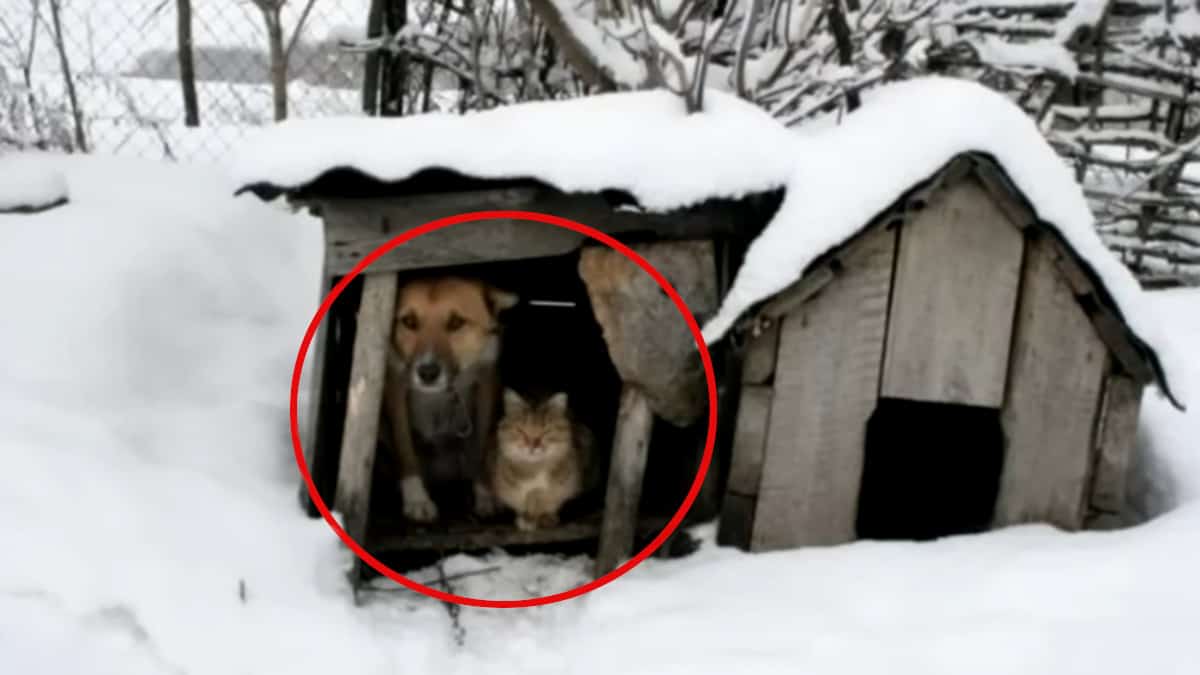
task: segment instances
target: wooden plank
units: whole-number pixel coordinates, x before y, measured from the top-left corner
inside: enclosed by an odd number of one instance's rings
[[[632,553],[635,531],[651,432],[654,418],[647,398],[636,387],[625,385],[621,395],[605,500],[605,505],[595,565],[595,576],[600,577],[616,568],[621,561]]]
[[[831,545],[853,540],[864,449],[865,425],[876,405],[896,239],[895,231],[880,227],[863,235],[862,256],[847,264],[837,281],[785,319],[781,328],[779,355],[750,548],[760,551],[811,545]]]
[[[1044,522],[1069,530],[1080,528],[1084,515],[1096,417],[1108,355],[1107,350],[1077,302],[1069,285],[1057,272],[1054,250],[1043,241],[1033,242],[1027,252],[1020,302],[1015,323],[1014,348],[1002,420],[1008,438],[994,520],[996,527],[1029,522]]]
[[[901,232],[884,367],[882,396],[895,398],[999,407],[1004,399],[1004,386],[1022,257],[1023,238],[972,177],[948,187],[918,218],[914,218]]]
[[[1090,502],[1091,508],[1100,512],[1118,514],[1125,509],[1126,483],[1137,432],[1137,425],[1141,404],[1143,385],[1127,375],[1110,375],[1106,380],[1103,410],[1101,416],[1102,423],[1098,432],[1098,444]]]
[[[604,246],[588,246],[580,255],[577,270],[584,284],[611,361],[623,381],[636,386],[647,398],[655,415],[674,425],[686,428],[707,413],[708,400],[703,366],[694,339],[677,308],[650,275],[621,253]],[[692,312],[700,318],[715,310],[717,305],[715,257],[712,242],[703,240],[639,244],[631,247],[669,281]]]
[[[1112,354],[1126,371],[1143,384],[1148,384],[1156,380],[1153,371],[1145,356],[1136,348],[1130,338],[1131,332],[1124,322],[1115,315],[1112,309],[1100,302],[1096,289],[1069,246],[1052,235],[1048,235],[1047,242],[1051,245],[1056,257],[1056,267],[1078,298],[1089,298],[1089,305],[1086,309],[1098,334]]]
[[[372,273],[365,276],[362,298],[358,313],[335,500],[336,509],[342,514],[344,530],[358,543],[364,544],[368,520],[372,478],[382,405],[386,361],[397,295],[398,279],[395,273]],[[357,558],[351,581],[357,583],[359,567]]]
[[[610,234],[643,233],[670,240],[702,239],[720,235],[733,235],[753,215],[732,203],[700,206],[668,213],[647,213],[615,209],[598,195],[567,195],[546,190],[520,188],[381,199],[324,199],[315,201],[326,224],[326,257],[332,273],[345,274],[365,256],[400,233],[437,219],[472,211],[503,209],[541,212],[567,218]],[[423,235],[379,258],[371,267],[376,272],[393,271],[567,254],[580,246],[586,235],[553,225],[518,219],[496,219],[459,224]]]
[[[769,419],[772,397],[772,387],[748,384],[741,389],[733,441],[730,467],[718,530],[718,544],[725,546],[735,546],[745,549],[749,547],[753,527],[754,507],[761,477],[763,457],[766,446]]]
[[[487,550],[495,547],[539,545],[594,540],[598,538],[602,526],[599,513],[553,527],[527,531],[508,524],[488,524],[468,522],[438,524],[434,526],[415,526],[412,522],[373,521],[369,548],[375,556],[412,551],[460,551]],[[667,523],[667,519],[660,517],[638,518],[635,535],[642,537],[657,535]]]
[[[307,385],[309,396],[304,412],[300,417],[299,421],[301,439],[305,453],[305,459],[310,475],[315,471],[320,422],[320,410],[322,406],[322,399],[326,394],[324,386],[325,380],[327,345],[331,338],[328,327],[330,321],[328,314],[319,325],[311,343],[312,351],[308,372]],[[309,494],[307,485],[301,478],[299,488],[301,506],[310,517],[317,517],[319,514]],[[322,274],[320,303],[331,289],[334,278],[326,274]],[[314,477],[314,484],[318,483]]]
[[[778,343],[780,322],[776,320],[770,323],[756,334],[749,335],[742,362],[742,381],[751,384],[761,384],[767,382],[774,374]]]

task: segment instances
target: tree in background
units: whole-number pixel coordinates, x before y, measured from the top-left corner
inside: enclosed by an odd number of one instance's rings
[[[177,53],[180,82],[182,88],[185,116],[185,125],[189,127],[196,127],[200,125],[192,33],[192,7],[191,0],[176,0],[177,26]]]

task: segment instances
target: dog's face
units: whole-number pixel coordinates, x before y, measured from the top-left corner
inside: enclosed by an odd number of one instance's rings
[[[496,360],[498,345],[498,313],[516,304],[518,297],[477,281],[454,277],[415,280],[404,285],[399,293],[393,337],[394,345],[407,368],[411,386],[424,392],[445,392],[451,387],[459,373],[475,365]]]

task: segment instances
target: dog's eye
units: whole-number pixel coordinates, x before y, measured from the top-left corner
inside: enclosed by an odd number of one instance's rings
[[[402,316],[400,320],[402,325],[409,330],[416,330],[418,326],[418,320],[414,314],[409,313]]]
[[[460,316],[456,314],[452,314],[448,319],[446,325],[447,331],[453,332],[458,330],[465,324],[465,320]]]

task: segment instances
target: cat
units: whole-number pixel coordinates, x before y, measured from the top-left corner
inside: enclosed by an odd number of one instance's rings
[[[516,512],[516,528],[525,531],[556,526],[559,521],[559,511],[565,503],[585,491],[591,481],[590,465],[594,440],[590,430],[572,418],[568,405],[567,394],[560,391],[533,405],[514,390],[506,388],[503,393],[503,412],[496,431],[495,455],[490,467],[492,491],[499,501]]]

